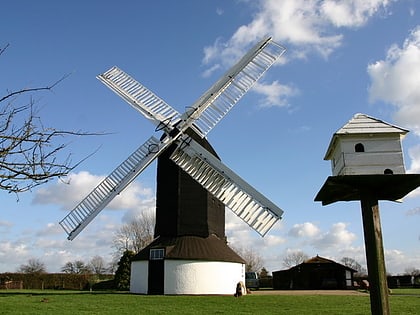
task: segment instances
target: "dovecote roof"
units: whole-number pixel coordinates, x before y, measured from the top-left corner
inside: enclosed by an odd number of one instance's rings
[[[345,125],[335,132],[331,140],[324,158],[325,161],[330,159],[337,140],[341,137],[349,135],[367,135],[378,134],[376,135],[385,134],[398,134],[401,136],[403,136],[410,131],[403,128],[383,121],[379,119],[361,113],[357,113]]]

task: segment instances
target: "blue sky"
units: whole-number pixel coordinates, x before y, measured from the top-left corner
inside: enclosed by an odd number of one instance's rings
[[[116,65],[130,74],[180,112],[193,103],[238,58],[253,44],[268,34],[288,49],[284,56],[209,134],[208,138],[223,162],[284,210],[284,218],[263,238],[238,219],[228,209],[226,225],[228,240],[232,246],[251,248],[264,259],[264,266],[270,271],[283,269],[282,260],[289,253],[300,250],[311,256],[319,255],[337,260],[345,256],[354,258],[365,266],[365,256],[360,204],[356,202],[342,202],[323,207],[313,199],[331,172],[330,163],[323,158],[332,135],[357,113],[364,113],[411,130],[403,141],[406,170],[411,173],[420,173],[420,4],[415,0],[395,1],[390,0],[308,1],[299,0],[175,1],[22,1],[2,2],[3,17],[0,22],[0,46],[11,45],[0,58],[0,95],[22,88],[48,85],[66,74],[71,75],[50,92],[34,95],[45,125],[61,129],[108,133],[104,136],[69,138],[68,151],[76,162],[96,150],[95,154],[78,167],[67,179],[70,185],[56,180],[18,197],[3,192],[0,220],[0,272],[13,271],[32,257],[44,261],[49,272],[56,272],[68,261],[79,259],[87,261],[97,254],[111,260],[113,233],[123,224],[143,211],[154,211],[156,164],[152,165],[99,215],[74,241],[70,242],[58,223],[97,183],[154,133],[154,126],[96,79],[96,75]],[[387,270],[394,274],[403,273],[406,268],[420,268],[420,191],[415,191],[400,203],[380,202],[380,206]],[[26,102],[28,98],[22,97],[17,102]]]

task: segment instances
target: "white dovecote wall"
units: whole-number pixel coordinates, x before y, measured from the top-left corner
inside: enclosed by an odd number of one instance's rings
[[[335,133],[331,140],[325,156],[323,160],[331,160],[331,164],[333,176],[344,175],[396,174],[405,174],[405,170],[403,156],[401,141],[408,130],[385,122],[361,113],[355,115],[352,119]]]

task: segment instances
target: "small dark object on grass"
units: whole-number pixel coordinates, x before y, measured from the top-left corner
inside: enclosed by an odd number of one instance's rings
[[[237,283],[235,292],[234,296],[237,297],[241,297],[244,293],[244,285],[242,281],[241,281]]]

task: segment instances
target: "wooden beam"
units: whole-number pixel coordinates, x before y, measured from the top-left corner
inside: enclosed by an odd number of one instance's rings
[[[329,176],[321,189],[316,196],[315,201],[321,201],[324,206],[339,201],[361,200],[364,233],[370,288],[371,312],[375,315],[386,315],[390,314],[388,297],[388,291],[385,267],[383,245],[378,203],[378,200],[390,200],[395,201],[403,197],[413,190],[420,186],[420,174],[402,174],[384,175],[380,174],[376,175],[359,175]]]
[[[366,194],[362,194],[361,205],[363,224],[366,255],[368,271],[371,309],[371,314],[376,315],[389,315],[390,313],[388,297],[389,293],[388,289],[384,256],[383,244],[381,228],[378,201],[376,198],[372,197],[365,193]]]

